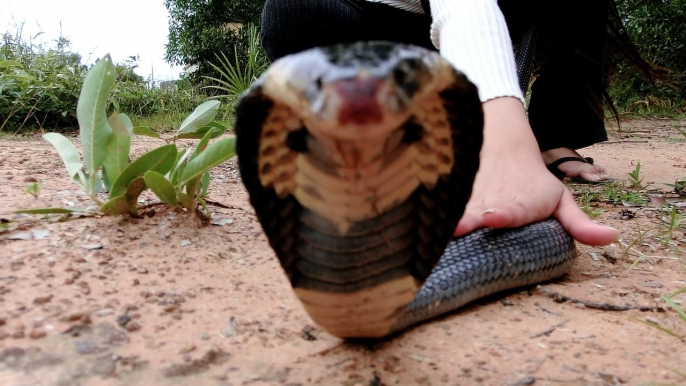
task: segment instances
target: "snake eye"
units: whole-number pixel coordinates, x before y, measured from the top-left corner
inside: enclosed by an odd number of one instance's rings
[[[317,79],[315,81],[316,88],[319,90],[321,90],[323,85],[323,81],[321,76],[319,77],[317,77]]]

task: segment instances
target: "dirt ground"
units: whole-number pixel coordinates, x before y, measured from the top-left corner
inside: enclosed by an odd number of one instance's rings
[[[654,202],[644,206],[597,204],[598,221],[621,229],[620,242],[602,249],[579,245],[580,255],[570,275],[542,287],[580,301],[557,302],[538,287],[520,289],[483,299],[448,315],[379,342],[344,342],[315,327],[292,293],[251,209],[233,160],[213,170],[210,198],[226,207],[212,206],[213,224],[202,228],[193,216],[159,206],[146,210],[142,218],[119,217],[79,218],[62,221],[34,216],[12,214],[12,210],[50,206],[86,208],[90,201],[68,177],[56,150],[38,137],[0,141],[0,220],[10,227],[0,234],[0,385],[361,385],[574,385],[661,384],[686,385],[686,342],[635,320],[645,319],[686,337],[686,323],[659,297],[686,286],[686,240],[682,229],[674,230],[672,239],[664,241],[665,227],[659,225],[660,211]],[[625,181],[637,162],[641,162],[644,181],[654,183],[647,192],[677,204],[685,202],[666,185],[686,175],[686,141],[674,128],[686,129],[686,121],[662,120],[625,121],[622,132],[610,131],[611,141],[582,150],[607,168],[612,178]],[[631,309],[626,311],[597,310],[580,302],[606,303]],[[26,193],[24,187],[35,180],[43,186],[37,199]],[[139,138],[133,143],[136,155],[156,144]],[[686,293],[675,297],[675,301],[686,307]]]

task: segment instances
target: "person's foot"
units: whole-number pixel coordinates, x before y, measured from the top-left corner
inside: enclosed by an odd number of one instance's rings
[[[589,182],[601,182],[608,179],[606,170],[601,166],[593,164],[593,160],[589,158],[585,158],[575,151],[569,148],[557,148],[542,152],[541,154],[545,163],[553,173],[559,178],[567,177],[579,179]]]

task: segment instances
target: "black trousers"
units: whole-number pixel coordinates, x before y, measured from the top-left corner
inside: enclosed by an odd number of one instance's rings
[[[513,44],[517,44],[532,24],[540,25],[536,78],[532,86],[528,113],[531,126],[542,151],[562,147],[579,149],[608,139],[599,102],[605,87],[605,74],[604,57],[607,10],[604,0],[551,1],[547,0],[500,0],[499,5],[505,17]],[[431,19],[429,15],[411,13],[382,4],[358,0],[267,0],[262,13],[262,43],[268,58],[272,61],[289,54],[318,46],[369,40],[383,40],[416,45],[435,50],[429,38]]]

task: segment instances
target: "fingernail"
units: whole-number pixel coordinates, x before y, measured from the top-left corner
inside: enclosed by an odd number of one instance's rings
[[[620,231],[617,229],[613,227],[606,226],[606,228],[610,229],[614,231],[617,237],[618,238],[620,234]]]
[[[491,208],[486,210],[482,213],[484,214],[493,213],[497,213],[497,210],[493,208]]]

